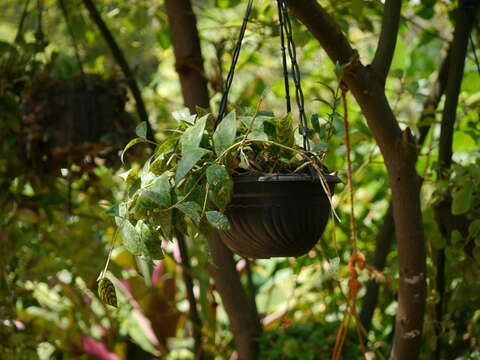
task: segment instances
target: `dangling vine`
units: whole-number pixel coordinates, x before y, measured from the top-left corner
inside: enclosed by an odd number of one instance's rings
[[[341,96],[343,104],[344,116],[343,117],[346,147],[347,169],[347,184],[350,197],[350,236],[352,244],[352,254],[348,262],[348,266],[350,274],[350,278],[348,282],[348,286],[347,307],[345,311],[343,319],[338,330],[335,345],[331,359],[336,360],[340,359],[341,353],[352,317],[354,318],[356,331],[361,351],[365,360],[366,350],[363,337],[361,325],[356,308],[356,301],[358,293],[361,287],[361,283],[358,279],[359,271],[365,269],[365,255],[359,251],[357,245],[357,238],[355,217],[354,208],[354,192],[352,178],[351,148],[349,131],[348,108],[347,97],[348,87],[341,81]]]

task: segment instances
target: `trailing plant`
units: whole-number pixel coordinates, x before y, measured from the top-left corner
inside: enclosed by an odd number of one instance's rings
[[[324,151],[306,152],[302,147],[303,139],[293,122],[291,113],[281,119],[269,111],[257,111],[240,116],[231,111],[214,130],[212,115],[199,110],[199,115],[193,115],[186,109],[172,114],[178,125],[161,144],[157,144],[146,139],[146,126],[142,123],[137,129],[137,137],[126,146],[122,154],[138,143],[145,142],[155,145],[155,151],[145,163],[142,169],[132,168],[121,176],[129,184],[127,198],[121,203],[111,208],[108,212],[116,217],[124,245],[132,254],[154,259],[161,257],[159,238],[171,240],[177,232],[192,236],[207,236],[212,229],[229,229],[229,222],[224,212],[230,201],[234,190],[233,177],[247,174],[306,173],[318,176],[325,192],[330,194],[323,175],[329,172],[322,164]],[[311,132],[310,137],[318,140],[317,133]]]

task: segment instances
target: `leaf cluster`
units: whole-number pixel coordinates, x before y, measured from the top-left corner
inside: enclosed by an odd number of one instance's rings
[[[136,144],[143,142],[151,143],[156,147],[154,153],[145,163],[142,169],[132,168],[121,176],[129,184],[128,199],[109,212],[116,216],[124,246],[135,255],[152,256],[152,250],[158,238],[156,234],[165,239],[172,239],[177,232],[192,235],[202,234],[206,236],[213,229],[227,230],[230,225],[224,213],[231,200],[234,189],[234,176],[249,174],[284,173],[303,172],[307,170],[307,165],[312,164],[317,169],[322,169],[321,160],[322,153],[306,153],[302,148],[302,140],[290,114],[282,118],[276,117],[272,112],[264,111],[239,116],[234,112],[229,112],[215,130],[213,115],[200,111],[200,115],[193,115],[187,109],[173,113],[177,126],[162,143],[157,144],[146,139],[145,125],[141,124],[137,129],[138,137],[130,141],[125,148],[123,153]]]

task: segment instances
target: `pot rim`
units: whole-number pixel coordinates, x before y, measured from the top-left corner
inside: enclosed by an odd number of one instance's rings
[[[307,173],[301,173],[281,174],[275,173],[273,174],[256,174],[238,175],[233,177],[234,181],[240,183],[267,182],[321,182],[318,176],[313,177]],[[324,174],[327,183],[334,183],[332,184],[343,182],[337,176],[329,174]]]

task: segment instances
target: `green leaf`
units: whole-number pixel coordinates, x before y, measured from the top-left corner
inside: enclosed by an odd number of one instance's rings
[[[215,132],[213,136],[214,148],[217,155],[219,155],[233,144],[235,140],[237,127],[236,126],[236,115],[234,110],[222,119]]]
[[[144,138],[138,137],[140,138],[135,138],[133,139],[126,145],[121,154],[121,160],[123,164],[124,162],[124,155],[126,151],[135,145],[139,143],[147,142],[148,141]]]
[[[318,134],[319,134],[322,132],[319,120],[319,118],[318,114],[313,114],[311,117],[311,123],[314,131]]]
[[[140,239],[144,244],[147,251],[144,255],[148,256],[152,259],[157,260],[163,259],[164,257],[163,251],[161,247],[161,241],[158,235],[154,230],[142,220],[139,220],[136,225],[135,228],[139,235]]]
[[[121,231],[120,231],[122,239],[123,244],[128,251],[134,255],[140,255],[146,252],[146,248],[144,244],[141,240],[140,236],[134,226],[128,220],[124,220],[122,223]]]
[[[181,121],[184,121],[188,123],[193,124],[196,117],[196,115],[191,115],[189,110],[188,108],[184,108],[184,109],[174,112],[172,114],[175,120],[180,124]]]
[[[472,221],[469,226],[469,236],[474,239],[477,246],[480,246],[480,219],[475,219],[477,220]]]
[[[120,216],[120,210],[118,202],[117,204],[115,204],[103,212],[106,214],[110,216]]]
[[[465,185],[465,186],[452,194],[453,199],[452,206],[452,214],[455,215],[463,214],[470,210],[473,190],[472,186]]]
[[[234,185],[233,181],[230,176],[225,167],[221,165],[214,164],[208,167],[206,171],[207,181],[209,188],[209,198],[221,211],[225,210],[226,206],[230,203]]]
[[[198,148],[202,139],[208,115],[206,115],[196,121],[194,125],[190,127],[184,132],[180,138],[180,143],[182,151],[182,154],[190,148]]]
[[[125,172],[121,174],[119,174],[119,177],[123,179],[126,183],[131,185],[132,184],[138,179],[138,168],[136,167],[134,168],[132,168]]]
[[[146,138],[147,132],[147,123],[144,121],[143,121],[136,127],[135,131],[136,135],[140,138]]]
[[[168,207],[172,204],[171,193],[171,189],[170,182],[168,174],[162,174],[161,176],[157,177],[154,181],[152,185],[142,192],[142,195],[154,202],[157,205],[161,207]]]
[[[183,155],[180,161],[178,162],[176,171],[175,182],[177,186],[180,182],[186,175],[197,163],[204,155],[211,151],[201,148],[189,148],[185,150]]]
[[[289,147],[293,146],[295,142],[292,114],[288,113],[285,117],[281,119],[279,118],[275,119],[276,132],[277,140],[279,143]]]
[[[202,209],[202,207],[197,203],[192,201],[188,201],[176,205],[175,207],[190,218],[191,218],[193,222],[197,225],[199,224],[200,220],[200,216]]]
[[[210,224],[214,227],[221,230],[227,230],[230,228],[230,224],[227,217],[223,214],[221,212],[215,211],[207,211],[206,214],[207,219]]]

